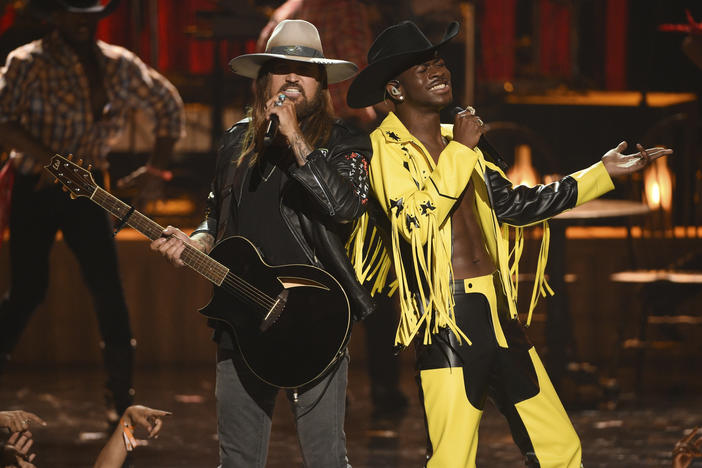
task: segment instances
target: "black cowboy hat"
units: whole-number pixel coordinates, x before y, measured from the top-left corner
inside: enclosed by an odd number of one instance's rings
[[[30,0],[28,7],[33,13],[41,17],[46,17],[55,12],[62,11],[74,13],[94,14],[101,18],[107,16],[115,11],[121,0],[111,0],[104,6],[100,0]]]
[[[405,21],[386,29],[378,36],[370,48],[367,56],[368,64],[355,78],[351,84],[347,96],[347,104],[353,108],[360,108],[376,104],[384,99],[385,87],[386,83],[403,71],[417,63],[417,61],[431,54],[450,40],[458,33],[459,25],[455,21],[449,24],[441,41],[434,45],[412,21]]]

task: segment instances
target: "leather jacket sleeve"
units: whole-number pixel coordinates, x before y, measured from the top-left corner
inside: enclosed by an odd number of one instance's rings
[[[522,226],[545,220],[563,211],[574,207],[577,199],[577,184],[573,178],[566,177],[559,181],[544,185],[539,185],[532,187],[521,185],[513,187],[511,182],[497,171],[487,169],[487,175],[495,213],[499,221],[516,226]]]
[[[333,135],[328,149],[316,148],[308,157],[306,164],[290,171],[290,175],[301,184],[318,204],[321,210],[335,221],[343,223],[353,221],[364,212],[367,203],[369,191],[368,169],[371,153],[370,139],[365,135],[355,133],[336,123],[333,131],[339,135]]]
[[[589,168],[547,185],[538,185],[533,187],[521,186],[513,187],[512,182],[508,180],[500,170],[487,166],[486,171],[486,177],[495,213],[499,221],[516,226],[524,226],[545,220],[574,207],[600,196],[614,187],[602,163],[597,163]]]

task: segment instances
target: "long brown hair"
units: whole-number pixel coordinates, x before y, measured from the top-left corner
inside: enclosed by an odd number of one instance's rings
[[[243,139],[241,152],[237,158],[237,165],[241,165],[245,155],[251,153],[252,155],[249,161],[250,166],[254,165],[263,149],[263,139],[268,120],[265,117],[265,104],[270,97],[270,68],[268,63],[262,66],[254,84],[254,103],[247,111],[247,116],[250,120],[248,127]],[[320,100],[320,107],[312,110],[311,114],[305,117],[300,123],[302,132],[306,141],[314,147],[327,141],[329,137],[335,116],[331,98],[328,88],[326,71],[320,64],[322,78],[317,94],[312,100]]]

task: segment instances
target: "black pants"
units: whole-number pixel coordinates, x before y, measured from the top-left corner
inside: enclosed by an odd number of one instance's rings
[[[112,225],[107,213],[87,198],[72,200],[56,186],[35,190],[36,177],[17,174],[13,189],[10,219],[10,259],[11,287],[0,303],[0,353],[11,354],[32,314],[45,298],[48,286],[50,251],[58,230],[62,231],[64,240],[77,258],[85,281],[91,293],[104,345],[106,366],[108,373],[108,385],[114,394],[128,392],[131,385],[132,338],[126,304],[119,276],[115,245],[112,235]],[[125,397],[115,394],[117,400]]]

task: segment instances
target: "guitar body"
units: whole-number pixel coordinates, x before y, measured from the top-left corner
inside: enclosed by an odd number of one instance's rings
[[[350,335],[351,323],[349,302],[345,292],[333,276],[321,269],[307,265],[270,266],[265,263],[252,243],[243,237],[231,237],[220,242],[209,256],[190,245],[185,245],[181,255],[183,262],[216,285],[210,303],[200,310],[203,315],[222,322],[231,328],[247,366],[262,380],[274,386],[285,388],[298,388],[313,382],[326,374],[343,354]],[[120,226],[127,224],[154,241],[163,235],[164,228],[98,186],[89,171],[60,155],[55,155],[44,168],[55,177],[73,197],[87,197],[117,218]]]
[[[199,311],[207,317],[227,324],[235,334],[237,343],[247,365],[260,379],[274,386],[285,388],[297,388],[310,383],[325,375],[342,355],[350,336],[351,325],[349,301],[341,286],[333,276],[321,269],[307,265],[270,266],[265,263],[252,243],[245,238],[236,236],[225,239],[216,245],[210,256],[228,268],[229,272],[221,285],[215,287],[211,301]]]

